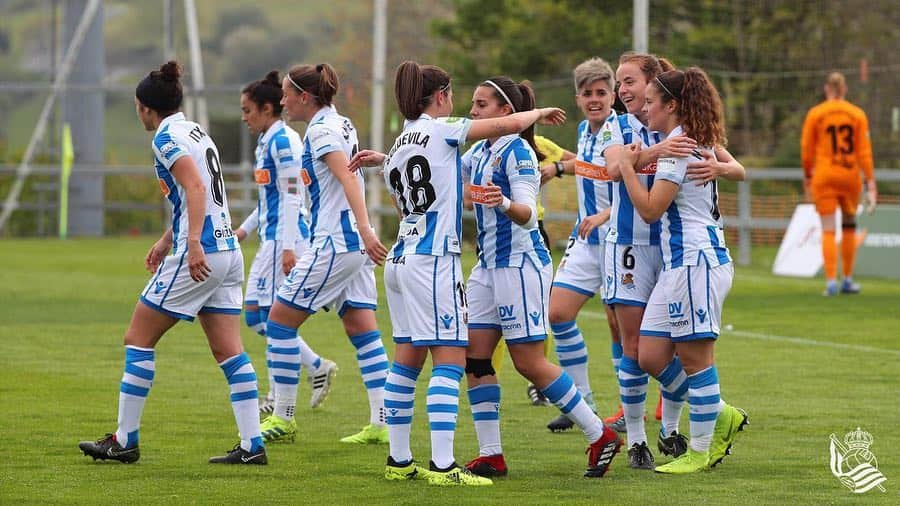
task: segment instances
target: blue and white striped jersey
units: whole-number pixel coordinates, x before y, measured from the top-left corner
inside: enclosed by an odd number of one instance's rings
[[[686,174],[689,158],[660,158],[657,162],[656,179],[670,181],[680,186],[674,200],[663,214],[661,220],[662,224],[661,245],[665,269],[687,266],[698,265],[701,257],[705,257],[710,267],[730,263],[731,259],[725,241],[718,204],[717,186],[715,181],[699,186],[688,180]],[[668,137],[679,135],[684,131],[680,126],[672,130]],[[690,158],[701,159],[699,152]],[[703,151],[712,152],[710,148],[702,148]]]
[[[463,177],[471,184],[480,186],[490,182],[500,187],[503,195],[513,200],[512,185],[521,180],[529,180],[535,189],[540,189],[540,173],[536,154],[524,139],[517,134],[500,137],[493,145],[485,139],[472,146],[462,158]],[[497,208],[487,208],[475,202],[474,209],[476,218],[479,261],[484,268],[521,267],[528,257],[536,267],[550,264],[550,256],[544,244],[536,223],[527,229],[513,221]],[[535,203],[538,197],[536,191],[534,196]]]
[[[298,218],[295,224],[298,228],[300,237],[307,238],[309,234],[305,207],[309,195],[301,179],[302,142],[298,133],[279,119],[264,133],[260,135],[256,152],[256,164],[254,172],[254,178],[259,190],[258,205],[258,231],[260,240],[277,240],[292,244],[297,236],[297,232],[288,230],[284,218],[289,207],[286,202],[288,198],[296,198],[299,202]],[[291,213],[298,212],[295,207]]]
[[[303,170],[301,176],[309,191],[310,199],[310,223],[311,247],[320,248],[330,241],[338,253],[342,252],[363,251],[365,247],[357,228],[356,220],[345,195],[343,187],[324,161],[325,154],[340,150],[344,152],[349,160],[358,150],[357,132],[350,119],[338,114],[334,106],[326,106],[319,110],[310,121],[305,134],[302,161]],[[361,191],[365,195],[362,171],[358,171],[356,175]]]
[[[156,172],[163,195],[170,201],[173,207],[173,254],[187,251],[187,243],[189,231],[187,202],[184,188],[177,182],[171,171],[176,161],[185,156],[191,156],[198,170],[198,174],[206,189],[205,202],[205,212],[200,241],[204,252],[209,253],[239,249],[238,243],[232,230],[231,222],[217,148],[210,137],[199,124],[186,120],[184,114],[180,112],[167,117],[160,123],[152,142]]]
[[[460,154],[459,149],[466,141],[471,122],[465,118],[455,117],[433,118],[423,113],[417,120],[405,122],[403,131],[396,139],[384,162],[384,178],[397,203],[402,215],[397,241],[388,254],[389,259],[411,254],[440,256],[460,253],[462,222],[462,180]]]
[[[605,241],[623,245],[659,245],[661,225],[659,220],[649,225],[642,219],[630,200],[625,184],[619,181],[613,181],[612,186],[611,214]],[[659,132],[651,131],[632,114],[618,115],[617,120],[604,125],[612,131],[612,141],[609,145],[629,145],[640,140],[643,147],[655,145],[663,139]],[[652,162],[636,171],[643,186],[649,190],[652,186],[656,172],[657,162]]]
[[[607,229],[605,225],[596,228],[588,236],[586,240],[577,235],[578,226],[582,220],[605,209],[610,205],[612,188],[611,179],[606,170],[606,161],[602,154],[608,144],[612,140],[610,129],[604,128],[606,124],[615,120],[616,116],[614,111],[607,119],[604,125],[595,133],[591,133],[588,120],[583,120],[578,127],[578,150],[576,158],[576,176],[578,207],[578,218],[570,236],[581,242],[586,242],[590,244],[598,244],[606,234]]]

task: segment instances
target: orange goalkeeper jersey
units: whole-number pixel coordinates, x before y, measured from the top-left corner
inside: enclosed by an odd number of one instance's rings
[[[808,111],[803,127],[801,144],[803,168],[807,177],[811,176],[818,180],[845,180],[852,177],[859,178],[859,170],[864,171],[866,181],[873,178],[873,159],[867,118],[863,110],[842,99],[824,101]]]

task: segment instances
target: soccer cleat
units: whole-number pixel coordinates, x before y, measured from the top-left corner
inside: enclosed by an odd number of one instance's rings
[[[603,421],[606,425],[610,425],[614,423],[618,420],[624,416],[623,406],[622,408],[621,403],[617,412],[611,416],[604,418]]]
[[[823,296],[829,297],[832,296],[837,296],[839,288],[836,280],[831,280],[826,283],[826,288],[824,292],[823,291]]]
[[[688,438],[684,435],[674,431],[667,438],[661,430],[658,435],[657,446],[660,452],[668,456],[675,458],[677,458],[684,454],[687,450],[688,444]]]
[[[655,412],[655,418],[657,421],[661,421],[662,419],[663,400],[662,399],[661,391],[660,389],[659,397]]]
[[[744,426],[750,422],[746,412],[733,406],[726,404],[717,417],[715,426],[709,451],[709,468],[714,467],[723,460],[725,456],[731,454],[731,449],[738,432],[742,431]]]
[[[284,442],[288,441],[293,442],[296,436],[297,428],[296,420],[287,421],[276,415],[272,414],[263,421],[260,425],[261,434],[265,442]]]
[[[267,465],[267,456],[265,447],[261,446],[254,452],[244,450],[238,442],[226,455],[213,457],[209,458],[209,463],[216,464],[230,464]]]
[[[688,451],[678,458],[664,465],[656,467],[655,471],[659,473],[672,474],[686,474],[698,472],[706,469],[709,461],[709,453],[705,452],[701,453],[689,448]]]
[[[645,441],[640,443],[634,443],[628,451],[628,458],[629,466],[634,469],[654,470],[654,458]]]
[[[274,400],[267,397],[259,399],[259,412],[260,420],[263,421],[274,412]]]
[[[607,423],[605,424],[615,431],[619,433],[627,433],[626,420],[625,422],[624,414],[621,414],[618,418],[614,419],[611,423]],[[613,418],[610,417],[604,420],[609,420]]]
[[[428,477],[428,481],[430,485],[443,486],[488,486],[493,484],[492,480],[481,476],[477,476],[467,469],[462,467],[455,463],[451,465],[449,469],[444,470],[438,469],[432,461],[429,466]]]
[[[387,426],[378,426],[370,424],[364,427],[360,432],[340,439],[340,442],[344,443],[361,444],[385,444],[389,443],[389,438]]]
[[[608,470],[613,458],[619,450],[623,443],[615,432],[605,425],[601,438],[590,444],[586,451],[588,455],[588,467],[584,474],[585,477],[599,478],[604,476]]]
[[[505,476],[509,473],[506,465],[505,460],[502,454],[497,454],[488,456],[480,456],[467,463],[465,467],[471,472],[476,475],[484,477],[496,477]]]
[[[849,278],[845,278],[842,283],[840,289],[840,294],[859,294],[861,290],[860,284],[854,282]]]
[[[552,432],[561,432],[572,429],[574,426],[574,424],[565,414],[561,414],[547,424],[547,428]]]
[[[139,447],[136,445],[130,448],[124,448],[117,442],[114,434],[107,433],[103,438],[93,441],[83,441],[79,442],[79,447],[86,456],[90,456],[96,461],[97,459],[106,460],[116,460],[127,464],[136,462],[140,457]]]
[[[311,387],[310,407],[315,408],[322,404],[329,394],[333,380],[338,370],[337,364],[330,360],[322,358],[319,368],[306,375]]]
[[[549,406],[552,404],[550,402],[537,387],[533,383],[529,383],[527,387],[527,394],[530,400],[532,405],[537,406]]]
[[[407,480],[424,480],[428,479],[429,471],[417,465],[414,460],[402,465],[397,463],[392,457],[388,456],[384,477],[388,480],[394,481]]]

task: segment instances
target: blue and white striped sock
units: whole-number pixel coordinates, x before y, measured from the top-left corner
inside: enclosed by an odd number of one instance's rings
[[[592,390],[590,386],[588,372],[588,352],[582,335],[575,320],[551,324],[556,346],[556,352],[560,365],[571,378],[582,396],[588,398],[592,397]]]
[[[459,393],[459,385],[464,372],[463,367],[445,364],[441,364],[433,368],[427,394],[427,409],[431,435],[432,455],[432,460],[439,469],[446,469],[455,462],[453,447],[458,415]]]
[[[384,387],[390,366],[389,361],[382,342],[380,331],[374,330],[366,333],[354,336],[350,336],[350,340],[356,349],[357,358],[364,384],[366,388],[370,407],[370,425],[385,426],[384,413]]]
[[[257,301],[245,301],[245,307],[244,311],[245,321],[248,327],[255,332],[262,336],[265,336],[266,324],[267,317],[263,319],[263,313],[257,305]],[[249,306],[254,306],[258,308],[255,310],[250,310],[246,308]]]
[[[479,444],[479,456],[485,456],[503,454],[501,443],[499,415],[501,395],[501,389],[499,384],[483,384],[467,389],[468,396],[474,422],[475,429]]]
[[[611,358],[614,369],[616,376],[618,376],[618,373],[621,359],[623,355],[623,348],[620,342],[611,341]]]
[[[155,373],[154,349],[125,345],[126,354],[124,371],[120,386],[118,417],[118,425],[115,437],[117,442],[125,448],[137,446],[140,421],[147,396],[151,387]]]
[[[245,451],[255,452],[263,443],[260,430],[258,408],[257,376],[248,356],[245,352],[224,360],[219,364],[225,376],[230,388],[230,398],[235,418],[241,438],[241,446]]]
[[[636,360],[623,355],[620,363],[618,376],[620,389],[620,395],[626,426],[629,448],[636,443],[641,443],[647,440],[644,421],[644,414],[646,395],[650,376],[640,368]]]
[[[386,420],[389,436],[389,454],[397,463],[404,464],[412,460],[410,445],[410,434],[414,405],[416,382],[421,370],[405,366],[394,362],[387,376],[385,384],[384,406],[387,412]]]
[[[294,417],[301,364],[300,340],[297,333],[297,329],[281,325],[272,321],[267,321],[267,363],[268,369],[274,383],[275,405],[273,413],[281,419],[291,421]]]
[[[576,388],[572,379],[566,372],[562,371],[559,377],[541,391],[546,397],[577,425],[581,428],[588,442],[594,442],[602,436],[604,426],[602,422],[586,403]]]
[[[661,430],[666,437],[679,430],[679,424],[682,408],[687,398],[688,385],[687,376],[682,366],[680,359],[676,356],[656,378],[662,387],[662,411]]]
[[[707,452],[710,446],[716,420],[721,409],[720,388],[716,367],[714,365],[687,377],[688,389],[688,401],[690,408],[690,447],[697,452]]]

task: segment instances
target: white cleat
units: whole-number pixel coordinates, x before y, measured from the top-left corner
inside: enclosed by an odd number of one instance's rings
[[[322,358],[320,365],[316,370],[308,373],[307,378],[311,386],[312,391],[310,401],[310,407],[315,408],[322,404],[329,394],[333,380],[338,370],[337,364],[330,360]]]

